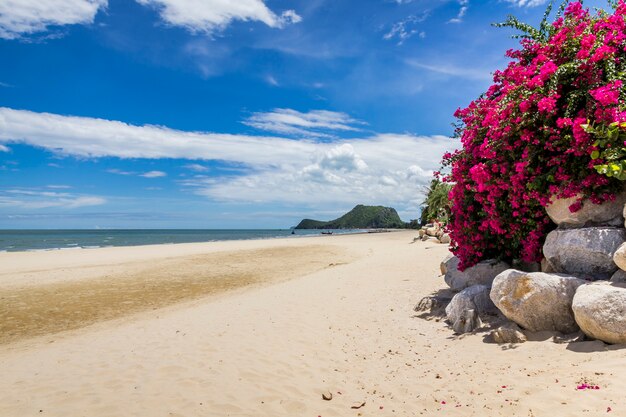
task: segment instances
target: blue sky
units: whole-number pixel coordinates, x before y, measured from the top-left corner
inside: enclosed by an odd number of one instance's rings
[[[439,165],[442,153],[458,146],[451,136],[454,109],[465,106],[487,88],[493,71],[507,64],[503,53],[516,44],[509,31],[489,26],[512,13],[530,23],[538,23],[546,5],[540,0],[444,1],[388,0],[4,0],[0,5],[0,228],[287,228],[305,217],[332,219],[358,204],[393,205],[405,220],[418,217],[421,191]],[[586,6],[605,6],[604,2],[586,2]]]

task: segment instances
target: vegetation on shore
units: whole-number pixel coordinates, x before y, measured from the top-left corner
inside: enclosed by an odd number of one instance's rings
[[[296,229],[358,229],[381,228],[406,228],[407,224],[401,220],[397,212],[394,208],[379,206],[373,206],[357,205],[347,213],[337,219],[329,221],[321,221],[309,219],[302,220],[296,227]]]

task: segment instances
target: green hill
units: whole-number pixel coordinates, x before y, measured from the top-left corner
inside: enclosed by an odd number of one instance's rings
[[[336,219],[327,222],[309,219],[302,220],[296,227],[296,229],[356,229],[379,228],[405,228],[406,224],[401,220],[395,209],[389,207],[356,205],[351,211]]]

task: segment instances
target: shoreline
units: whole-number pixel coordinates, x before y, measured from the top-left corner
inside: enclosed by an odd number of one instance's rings
[[[193,277],[210,268],[201,263],[196,270],[189,259],[208,256],[231,257],[232,265],[246,265],[267,271],[260,282],[98,322],[79,328],[0,345],[0,415],[23,417],[85,415],[93,417],[134,416],[234,416],[275,417],[312,416],[332,417],[429,416],[443,413],[454,416],[509,416],[584,415],[622,415],[626,410],[624,371],[626,367],[626,350],[594,342],[557,345],[540,333],[522,345],[498,345],[485,342],[483,332],[456,336],[444,321],[420,319],[412,309],[421,298],[445,289],[438,265],[447,252],[447,246],[428,242],[412,243],[414,231],[333,237],[326,239],[297,239],[225,242],[195,246],[145,247],[129,251],[117,248],[82,252],[84,260],[78,260],[73,252],[62,253],[63,260],[41,253],[14,257],[32,259],[20,267],[26,281],[19,288],[32,295],[45,285],[71,283],[85,285],[106,275],[111,287],[121,285],[136,282],[129,278],[136,269],[153,268],[146,276],[160,285],[159,272],[168,271]],[[12,288],[18,279],[0,259],[0,289]],[[583,381],[599,386],[598,390],[579,391],[575,388]],[[46,303],[53,292],[32,298]],[[334,396],[329,402],[321,398],[327,392]],[[268,256],[254,256],[264,250]]]
[[[78,243],[65,244],[64,247],[57,246],[45,248],[31,248],[16,250],[10,250],[4,249],[0,250],[0,254],[6,253],[39,252],[76,250],[87,250],[107,248],[147,246],[160,245],[174,245],[198,243],[196,244],[219,242],[288,239],[327,236],[329,235],[321,232],[326,229],[297,229],[310,231],[315,230],[320,230],[317,233],[279,235],[263,237],[254,236],[250,237],[226,239],[214,239],[198,241],[166,242],[108,245],[82,245]],[[69,229],[14,229],[5,229],[0,232],[15,232],[28,231],[45,232],[49,231],[54,232],[71,232],[75,231],[84,232],[94,232],[107,231],[100,229],[81,229],[77,230]],[[372,233],[370,230],[377,230],[375,229],[332,229],[333,233],[331,235],[337,236]],[[237,231],[263,232],[268,231],[287,231],[292,229],[207,229],[205,230],[222,232]],[[170,229],[111,229],[116,232],[123,231],[165,231]],[[173,231],[203,231],[203,229],[171,229]],[[410,229],[385,229],[390,232],[396,232]],[[349,230],[344,233],[343,230]]]

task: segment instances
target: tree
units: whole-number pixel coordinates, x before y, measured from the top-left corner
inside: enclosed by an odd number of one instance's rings
[[[435,178],[431,182],[430,186],[425,189],[426,198],[422,204],[422,210],[420,218],[420,222],[422,225],[427,223],[433,219],[438,219],[440,222],[447,223],[450,213],[451,204],[448,196],[452,186]]]

